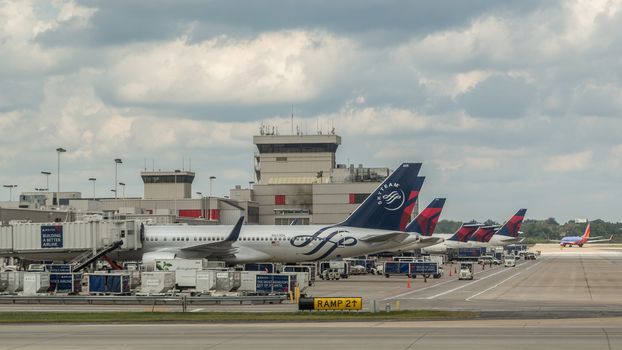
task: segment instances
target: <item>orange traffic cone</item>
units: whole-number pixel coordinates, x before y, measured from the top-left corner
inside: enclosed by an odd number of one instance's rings
[[[407,288],[410,289],[411,287],[411,282],[410,278],[408,278],[407,283]]]

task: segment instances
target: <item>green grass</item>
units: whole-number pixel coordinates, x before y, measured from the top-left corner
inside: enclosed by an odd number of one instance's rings
[[[230,322],[281,322],[346,321],[406,321],[440,319],[438,320],[476,318],[479,314],[472,312],[450,311],[415,310],[417,311],[402,311],[371,313],[363,312],[359,313],[327,312],[265,313],[217,312],[186,313],[176,312],[98,312],[94,313],[68,312],[14,312],[0,313],[0,323],[56,323],[60,322],[75,323],[149,322],[203,322],[207,323]]]

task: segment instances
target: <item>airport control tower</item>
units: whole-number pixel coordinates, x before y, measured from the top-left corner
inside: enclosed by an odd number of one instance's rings
[[[341,143],[341,137],[333,134],[323,135],[275,135],[261,134],[253,137],[253,141],[259,151],[255,156],[255,171],[258,185],[277,184],[304,184],[328,182],[332,169],[336,168],[336,161],[335,154],[338,147]]]
[[[192,183],[195,176],[195,172],[175,170],[176,171],[163,171],[141,172],[141,177],[144,183],[144,199],[178,199],[191,198],[192,192]]]

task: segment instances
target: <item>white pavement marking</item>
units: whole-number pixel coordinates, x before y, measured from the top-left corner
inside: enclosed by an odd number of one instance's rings
[[[505,282],[523,273],[524,272],[529,270],[541,263],[541,261],[540,261],[535,264],[507,278],[493,286],[488,288],[469,297],[464,300],[466,301],[470,301],[471,299],[476,297],[499,286]]]
[[[199,312],[204,310],[204,308],[199,308],[195,309],[190,311],[191,312]]]
[[[403,297],[404,296],[423,291],[443,285],[457,280],[457,278],[452,278],[452,279],[426,287],[417,289],[412,291],[410,291],[383,299],[381,300],[384,301],[391,300]],[[473,274],[475,275],[486,272],[486,270],[482,270],[480,271]],[[418,299],[426,299],[424,298],[415,298]],[[499,265],[498,267],[492,269],[496,269],[500,267]],[[519,266],[523,264],[525,263],[521,263]],[[491,269],[487,270],[490,271]]]
[[[442,296],[448,294],[466,287],[471,285],[482,281],[499,274],[508,271],[507,269],[503,269],[503,270],[497,272],[486,276],[458,287],[452,289],[426,298],[428,300],[434,299],[440,296]]]

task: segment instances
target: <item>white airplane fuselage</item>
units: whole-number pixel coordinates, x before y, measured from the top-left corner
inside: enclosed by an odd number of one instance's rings
[[[441,254],[447,253],[447,250],[451,248],[467,248],[472,246],[467,242],[462,242],[447,240],[455,234],[434,234],[433,237],[439,237],[444,239],[444,241],[440,243],[423,248],[426,253]]]
[[[362,255],[395,247],[405,242],[412,243],[417,240],[416,235],[403,235],[397,240],[390,239],[376,242],[368,241],[370,237],[389,234],[395,231],[390,231],[341,226],[299,225],[286,226],[268,225],[243,225],[239,236],[225,253],[209,247],[210,243],[218,245],[226,240],[233,226],[225,225],[206,225],[198,226],[176,225],[159,225],[157,226],[145,226],[143,246],[144,257],[155,258],[205,258],[222,260],[233,263],[240,263],[264,261],[283,262],[297,262],[325,260]]]

